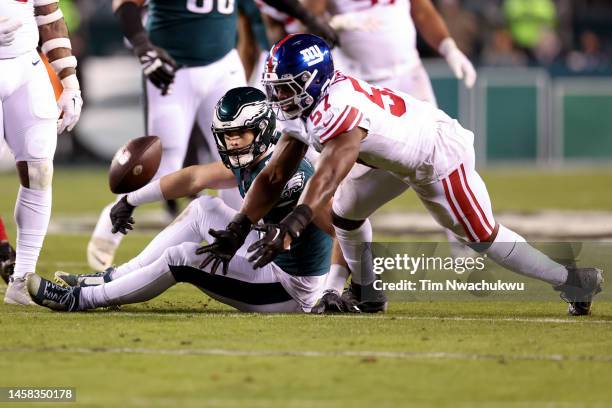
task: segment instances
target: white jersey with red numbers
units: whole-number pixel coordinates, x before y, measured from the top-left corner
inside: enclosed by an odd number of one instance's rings
[[[39,35],[38,29],[34,15],[34,9],[33,0],[0,0],[0,17],[4,17],[12,19],[16,19],[22,22],[22,26],[17,30],[15,40],[10,46],[0,46],[0,59],[13,58],[24,54],[35,49],[38,45]]]
[[[340,50],[343,55],[348,71],[359,77],[369,81],[374,81],[394,77],[420,64],[420,60],[416,46],[416,30],[410,12],[410,0],[328,0],[328,9],[331,15],[350,19],[350,28],[339,30]]]
[[[426,184],[434,182],[446,176],[459,165],[473,145],[473,133],[463,128],[454,120],[430,103],[420,101],[404,93],[384,88],[377,88],[364,81],[347,76],[336,70],[334,79],[324,96],[305,121],[292,121],[282,123],[283,132],[313,146],[320,152],[326,143],[358,126],[367,131],[367,135],[360,145],[359,161],[368,166],[392,172],[409,183]]]

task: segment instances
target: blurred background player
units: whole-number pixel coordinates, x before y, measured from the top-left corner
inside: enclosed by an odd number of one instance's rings
[[[202,2],[195,0],[149,0],[148,5],[146,29],[143,25],[141,12],[146,0],[113,0],[113,7],[124,35],[132,45],[134,53],[138,58],[145,78],[145,96],[146,134],[159,136],[162,140],[163,154],[156,178],[182,168],[192,129],[197,125],[203,134],[210,152],[218,158],[210,128],[215,104],[224,93],[231,88],[246,85],[245,72],[236,49],[237,37],[237,9],[234,1],[212,0]],[[109,219],[111,203],[104,208],[100,215],[87,247],[87,260],[92,270],[103,271],[111,265],[116,251],[122,239],[122,234],[113,234]],[[297,0],[285,1],[266,0],[299,16],[311,30],[333,41],[334,31],[307,13]],[[241,198],[236,188],[221,192],[221,198],[230,206],[236,208],[240,206]]]
[[[20,181],[20,186],[15,207],[15,218],[17,230],[15,267],[5,294],[4,303],[28,305],[32,303],[25,286],[26,275],[34,273],[51,214],[53,162],[57,139],[57,134],[73,128],[79,119],[82,103],[79,83],[76,77],[76,59],[71,53],[71,45],[62,13],[56,0],[36,0],[32,1],[0,1],[0,131],[15,159]],[[61,82],[63,89],[57,102],[45,66],[36,50],[40,38],[41,48]]]
[[[2,217],[0,217],[0,276],[8,285],[9,281],[9,277],[13,274],[15,259],[15,252],[9,241],[8,233],[7,233]]]
[[[210,242],[219,235],[214,231],[223,228],[231,221],[234,228],[242,229],[245,223],[233,210],[216,197],[202,196],[192,202],[177,220],[156,236],[143,252],[131,261],[116,268],[110,268],[104,273],[84,275],[72,275],[61,272],[56,272],[56,280],[74,288],[66,289],[33,275],[30,282],[30,292],[38,303],[54,309],[73,311],[120,304],[142,302],[157,296],[178,282],[192,283],[215,299],[244,311],[259,312],[308,312],[320,296],[325,276],[329,268],[332,239],[325,231],[332,233],[328,207],[315,223],[305,230],[301,237],[293,242],[291,250],[281,254],[267,267],[255,271],[248,262],[244,252],[223,268],[223,276],[214,275],[219,264],[205,261],[197,249],[203,239]],[[216,142],[222,160],[205,165],[192,166],[165,176],[122,198],[111,210],[114,228],[124,234],[131,228],[133,208],[140,204],[191,195],[207,188],[227,189],[238,186],[242,195],[246,194],[254,180],[270,159],[277,136],[275,116],[261,91],[250,87],[240,87],[228,91],[219,102],[213,124]],[[309,178],[314,172],[313,165],[304,158],[297,165],[290,182],[286,184],[280,199],[272,210],[264,217],[271,222],[278,222],[295,207]],[[249,229],[249,242],[257,240],[256,232]]]
[[[339,52],[341,59],[338,68],[351,75],[355,75],[379,87],[387,87],[402,91],[418,99],[436,103],[431,83],[421,61],[417,48],[417,31],[425,40],[427,44],[444,56],[455,76],[459,79],[463,79],[467,88],[472,88],[476,80],[476,72],[470,61],[457,46],[451,37],[444,21],[430,0],[305,0],[305,6],[316,15],[329,15],[330,23],[338,32],[340,44]]]

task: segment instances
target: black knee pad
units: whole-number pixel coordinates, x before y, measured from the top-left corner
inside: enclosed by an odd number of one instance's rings
[[[366,220],[351,220],[338,216],[332,209],[332,222],[334,226],[347,231],[357,230]]]

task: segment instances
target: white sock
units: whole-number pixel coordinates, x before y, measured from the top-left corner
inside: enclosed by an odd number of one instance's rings
[[[118,233],[112,234],[112,224],[110,218],[110,211],[115,204],[122,196],[119,196],[117,201],[111,203],[106,206],[102,211],[97,222],[92,235],[92,239],[99,239],[107,241],[115,247],[115,248],[119,246],[121,242],[125,235]]]
[[[352,281],[363,286],[371,284],[376,278],[372,266],[372,258],[370,244],[372,240],[372,228],[369,219],[366,219],[364,223],[358,228],[350,231],[344,230],[334,226],[337,238],[343,253],[345,259],[352,274]]]
[[[344,266],[339,264],[332,264],[326,278],[325,286],[325,290],[333,290],[339,293],[343,292],[346,282],[351,272]]]
[[[196,199],[167,227],[158,234],[146,247],[140,254],[126,263],[119,266],[110,275],[111,279],[114,280],[150,264],[157,260],[166,249],[180,244],[186,242],[200,243],[202,239],[197,222],[197,216],[198,204]]]
[[[554,261],[544,254],[527,243],[524,238],[513,231],[500,224],[496,239],[485,252],[493,260],[502,266],[514,272],[537,279],[545,281],[555,286],[565,283],[567,279],[567,271],[564,266]]]
[[[109,306],[142,302],[152,299],[165,291],[177,282],[170,270],[169,265],[179,265],[196,266],[200,261],[200,256],[194,254],[199,244],[195,243],[184,243],[167,249],[155,261],[120,278],[101,285],[81,288],[79,303],[80,310]]]
[[[15,207],[15,219],[17,227],[16,252],[16,262],[13,276],[16,278],[22,278],[28,273],[35,272],[38,259],[47,230],[51,214],[52,196],[52,192],[51,187],[43,190],[36,190],[20,186]]]

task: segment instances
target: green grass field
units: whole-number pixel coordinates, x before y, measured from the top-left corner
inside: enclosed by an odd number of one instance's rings
[[[49,404],[42,406],[151,407],[163,406],[190,407],[386,407],[409,406],[519,407],[530,406],[612,406],[610,383],[612,376],[612,302],[598,302],[593,317],[567,318],[563,302],[431,302],[391,303],[388,314],[372,316],[325,316],[241,314],[202,295],[196,288],[179,284],[158,298],[143,304],[85,313],[59,314],[41,308],[0,305],[0,374],[0,387],[76,387],[77,403]],[[531,211],[554,208],[572,210],[612,210],[612,169],[587,169],[556,171],[499,169],[482,172],[497,210]],[[113,198],[107,190],[103,169],[57,169],[54,186],[54,215],[94,214]],[[85,251],[88,235],[48,235],[39,264],[39,274],[49,277],[57,269],[86,272]],[[0,174],[0,188],[3,192],[0,209],[14,238],[14,228],[10,220],[18,181],[14,174]],[[152,236],[134,233],[125,239],[117,261],[125,261],[138,252]],[[395,211],[419,208],[410,193],[384,208]]]

